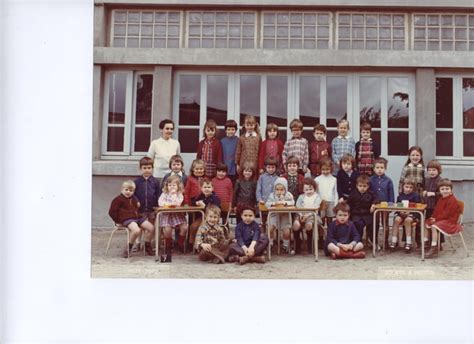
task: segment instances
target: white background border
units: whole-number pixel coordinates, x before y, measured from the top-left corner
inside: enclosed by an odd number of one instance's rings
[[[9,1],[4,5],[0,20],[3,54],[1,85],[3,174],[1,261],[2,343],[32,341],[38,342],[167,341],[307,341],[312,340],[362,342],[372,340],[395,342],[473,342],[473,282],[444,282],[270,281],[90,279],[91,178],[92,128],[93,5],[91,1]]]

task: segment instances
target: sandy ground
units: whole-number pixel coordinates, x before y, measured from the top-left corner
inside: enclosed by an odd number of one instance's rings
[[[215,278],[232,279],[330,279],[383,280],[400,279],[423,280],[474,280],[474,223],[465,224],[464,236],[469,250],[469,257],[467,257],[459,237],[454,237],[455,252],[451,247],[448,240],[444,245],[444,249],[440,254],[439,258],[421,261],[421,251],[414,251],[410,254],[405,254],[402,249],[392,253],[388,251],[378,253],[376,257],[372,257],[371,250],[366,249],[367,257],[361,260],[330,260],[320,251],[318,263],[314,261],[314,256],[304,256],[272,255],[272,260],[263,265],[254,263],[241,266],[229,263],[217,265],[199,261],[196,255],[192,254],[181,255],[177,254],[173,255],[173,262],[169,264],[156,263],[153,257],[146,257],[141,253],[134,253],[129,260],[120,257],[125,244],[125,233],[119,233],[114,236],[108,256],[105,257],[106,244],[110,234],[110,230],[92,230],[92,259],[91,276],[97,278],[198,278],[211,279]]]

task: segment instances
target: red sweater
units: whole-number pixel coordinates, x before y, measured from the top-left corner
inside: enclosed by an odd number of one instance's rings
[[[139,211],[139,203],[138,199],[134,196],[128,198],[121,194],[112,200],[110,207],[109,212],[110,217],[114,220],[115,223],[121,223],[126,220],[139,218],[138,209]]]
[[[197,197],[201,192],[199,179],[193,176],[189,176],[187,179],[186,185],[184,191],[184,204],[187,205],[191,205],[191,198]]]
[[[212,179],[212,183],[214,188],[214,191],[217,196],[221,202],[221,203],[226,202],[232,203],[233,192],[233,188],[231,180],[227,177],[223,178],[225,179],[220,179],[216,177]]]
[[[265,169],[265,165],[264,162],[266,157],[270,155],[267,154],[267,146],[271,143],[276,141],[277,149],[276,156],[274,156],[277,160],[277,168],[281,169],[282,159],[282,155],[284,147],[283,143],[280,139],[276,139],[272,140],[268,139],[261,143],[259,148],[258,169],[260,170]]]
[[[313,140],[309,145],[309,168],[313,176],[320,175],[320,162],[324,156],[331,159],[332,153],[332,148],[330,144],[326,141],[319,141]],[[327,151],[327,155],[320,154],[325,150]]]
[[[452,224],[457,224],[461,211],[457,202],[457,200],[453,194],[449,196],[444,198],[440,198],[437,202],[435,206],[434,211],[432,215],[436,222],[443,220],[448,220]]]

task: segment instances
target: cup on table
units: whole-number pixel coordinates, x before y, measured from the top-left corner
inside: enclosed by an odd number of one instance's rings
[[[409,206],[409,201],[407,200],[403,200],[402,203],[404,208],[408,208]]]

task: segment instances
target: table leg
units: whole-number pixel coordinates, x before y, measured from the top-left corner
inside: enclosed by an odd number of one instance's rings
[[[159,225],[160,224],[159,219],[161,214],[162,213],[158,212],[155,221],[155,261],[156,263],[159,259],[159,247],[160,233],[161,229]]]
[[[270,262],[271,258],[271,250],[273,245],[271,244],[272,242],[270,234],[269,217],[270,219],[271,212],[268,212],[267,217],[266,227],[267,229],[267,235],[270,243],[268,247],[268,259]]]
[[[421,223],[420,228],[421,234],[420,232],[421,250],[421,260],[424,261],[424,233],[425,221],[425,217],[424,212],[421,212],[420,210]],[[440,235],[439,232],[438,234]]]
[[[376,247],[375,238],[376,240],[376,215],[378,211],[378,209],[375,209],[373,215],[373,238],[372,244],[373,242],[373,250],[372,254],[374,258],[375,257]]]
[[[315,261],[318,262],[318,234],[318,227],[317,222],[318,224],[317,217],[317,212],[314,212],[314,216],[313,233],[313,243],[314,241],[313,247],[315,251]]]

